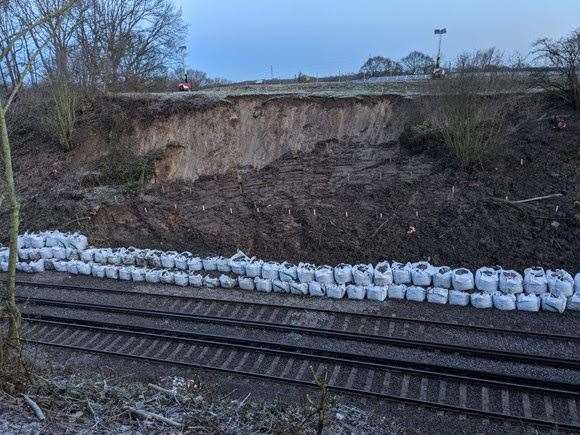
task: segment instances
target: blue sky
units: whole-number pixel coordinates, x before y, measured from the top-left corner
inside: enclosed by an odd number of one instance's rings
[[[184,42],[188,47],[188,67],[205,71],[211,76],[237,80],[269,78],[272,65],[275,77],[289,77],[301,72],[314,75],[325,75],[356,71],[369,55],[381,55],[399,59],[415,49],[433,55],[436,50],[433,28],[446,26],[448,33],[444,41],[444,55],[449,59],[466,50],[496,46],[509,54],[515,50],[527,53],[531,42],[541,36],[558,37],[580,27],[580,0],[174,0],[183,10],[184,19],[189,27],[188,39]]]

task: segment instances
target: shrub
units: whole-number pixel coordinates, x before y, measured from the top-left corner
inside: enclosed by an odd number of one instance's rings
[[[434,96],[425,107],[427,120],[436,130],[461,167],[465,168],[477,163],[482,163],[493,155],[501,143],[506,140],[509,133],[509,114],[516,98],[511,92],[508,82],[498,73],[482,73],[472,74],[467,73],[456,75],[439,81],[434,84]]]
[[[49,90],[53,105],[46,115],[46,123],[49,128],[51,133],[59,142],[65,151],[70,151],[74,145],[73,136],[77,121],[77,113],[79,106],[79,94],[74,84],[64,79],[55,79],[50,85]]]

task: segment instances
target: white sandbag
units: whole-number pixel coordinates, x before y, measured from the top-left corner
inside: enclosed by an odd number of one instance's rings
[[[157,269],[147,269],[145,275],[145,281],[149,283],[159,283],[160,279],[161,271]]]
[[[19,248],[18,251],[18,259],[22,261],[28,261],[29,259],[29,253],[30,249],[28,248]]]
[[[75,275],[78,275],[78,271],[77,262],[75,261],[68,261],[67,264],[67,273]]]
[[[372,285],[373,281],[374,272],[374,268],[372,264],[360,264],[353,266],[352,272],[353,278],[354,283],[358,286],[367,286]]]
[[[253,278],[243,276],[239,276],[238,278],[238,282],[239,286],[242,290],[254,290],[255,287]]]
[[[463,268],[453,269],[452,278],[452,285],[455,290],[465,291],[470,290],[474,288],[474,278],[472,273],[470,270]]]
[[[441,266],[443,267],[438,267],[434,268],[432,279],[433,285],[434,287],[441,288],[450,289],[452,284],[452,272],[450,268],[446,266]]]
[[[91,275],[95,277],[102,278],[106,277],[105,276],[105,266],[102,265],[97,263],[93,263],[91,266]],[[56,270],[58,271],[57,261],[54,261],[53,264],[54,265]]]
[[[174,283],[179,286],[185,286],[189,285],[189,275],[183,271],[179,271],[174,273]]]
[[[1,262],[0,263],[0,270],[3,272],[8,272],[9,264],[7,261],[3,261]]]
[[[421,302],[425,301],[426,293],[426,289],[422,287],[416,286],[408,286],[406,292],[406,299],[410,301]]]
[[[122,252],[121,259],[123,265],[128,266],[132,266],[136,264],[136,260],[137,252],[140,251],[136,248],[134,247],[130,247],[126,249],[125,248]]]
[[[541,296],[542,304],[542,310],[546,311],[564,313],[567,303],[566,297],[562,296],[556,296],[550,293],[546,293]]]
[[[539,311],[541,303],[541,299],[535,293],[531,293],[527,294],[519,293],[516,298],[516,305],[518,310],[523,311],[528,311],[535,312]]]
[[[391,266],[393,275],[393,279],[394,283],[399,285],[402,284],[411,284],[412,280],[411,273],[411,263],[402,264],[404,263],[393,262]]]
[[[566,309],[576,311],[580,311],[580,291],[576,291],[571,297],[567,298],[567,304]]]
[[[69,245],[69,246],[79,251],[82,251],[86,249],[88,245],[88,240],[86,236],[82,234],[78,233],[75,233],[67,237]]]
[[[16,270],[19,272],[28,273],[32,273],[32,269],[29,263],[23,262],[17,262],[16,266]]]
[[[259,277],[255,277],[254,280],[255,286],[257,291],[264,292],[271,292],[272,290],[272,282],[270,279],[266,279]]]
[[[379,301],[383,301],[386,299],[387,295],[387,286],[375,285],[371,285],[373,286],[368,286],[366,289],[367,299],[372,300]],[[376,272],[376,267],[375,270]]]
[[[203,259],[202,260],[203,270],[208,271],[216,271],[217,269],[217,263],[218,257],[207,257]]]
[[[504,293],[511,294],[517,294],[523,292],[523,277],[517,271],[511,270],[501,270],[499,273],[499,290]]]
[[[261,273],[262,278],[272,280],[279,279],[279,265],[277,262],[269,261],[263,263]]]
[[[534,267],[532,268],[526,268],[524,271],[524,291],[527,293],[534,294],[538,295],[547,292],[547,280],[545,272],[542,267]]]
[[[39,249],[45,247],[45,239],[42,235],[38,234],[30,234],[29,237],[29,247],[32,248]]]
[[[229,289],[234,288],[237,284],[237,279],[224,274],[223,274],[219,276],[220,286],[223,288]]]
[[[321,284],[316,281],[311,281],[309,282],[308,283],[308,291],[310,295],[310,296],[317,297],[321,297],[325,296],[325,289]]]
[[[505,293],[496,292],[492,294],[492,299],[494,307],[497,309],[505,311],[515,310],[516,306],[516,298],[515,294],[511,293],[503,294]]]
[[[216,260],[216,267],[219,272],[225,273],[229,273],[231,272],[231,268],[229,265],[229,258],[225,258],[220,256]]]
[[[342,263],[337,266],[333,269],[334,280],[339,284],[347,284],[353,281],[352,269],[352,265]]]
[[[146,269],[145,269],[141,267],[136,267],[132,269],[131,273],[131,277],[133,282],[143,282],[145,281],[146,273]]]
[[[174,257],[175,267],[175,269],[183,271],[188,270],[188,265],[187,260],[191,257],[187,257],[192,255],[188,253],[183,252],[185,253],[178,254]]]
[[[394,284],[388,286],[388,298],[391,299],[404,299],[406,294],[407,286],[402,284]]]
[[[192,272],[197,272],[203,270],[203,264],[201,258],[197,257],[194,257],[187,260],[188,271]]]
[[[65,248],[66,252],[66,258],[69,260],[80,260],[80,256],[79,251],[73,248]]]
[[[334,277],[334,271],[332,267],[327,265],[323,265],[317,267],[315,271],[315,280],[323,286],[329,286],[335,284]]]
[[[58,233],[57,231],[49,231],[45,232],[45,246],[48,247],[55,247],[59,246]]]
[[[28,254],[28,260],[31,261],[37,261],[41,259],[40,248],[30,248]]]
[[[77,267],[79,275],[89,276],[90,275],[92,270],[91,263],[86,263],[82,261],[77,261]]]
[[[556,297],[562,296],[567,297],[572,296],[574,289],[574,280],[570,274],[564,270],[560,269],[553,270],[555,271],[549,270],[546,273],[548,287],[549,291]]]
[[[94,260],[94,249],[93,249],[90,248],[85,250],[80,253],[80,259],[84,262],[93,262]],[[46,249],[51,249],[49,248],[43,248]],[[51,254],[52,256],[52,251]]]
[[[449,289],[434,287],[427,290],[427,301],[431,303],[440,304],[446,304],[448,301],[449,293]]]
[[[431,285],[432,278],[432,274],[433,274],[431,265],[425,261],[421,261],[412,264],[411,269],[411,273],[412,283],[416,286],[424,286],[426,287]]]
[[[167,269],[173,269],[175,266],[175,257],[178,253],[174,251],[169,251],[164,253],[160,256],[161,266],[162,268]]]
[[[132,279],[132,271],[133,267],[131,266],[121,266],[118,268],[118,272],[119,280],[126,281],[131,281]]]
[[[114,265],[107,265],[109,266],[105,266],[105,276],[110,279],[118,279],[118,267]]]
[[[378,263],[374,269],[374,273],[373,280],[375,286],[384,287],[393,284],[393,273],[391,268],[387,260],[382,262]]]
[[[146,265],[151,268],[160,268],[161,266],[161,262],[160,258],[163,253],[159,250],[149,250],[147,253],[145,260],[146,260]]]
[[[290,292],[293,294],[303,295],[307,295],[309,291],[308,284],[308,283],[291,282],[290,285]]]
[[[201,274],[194,274],[190,273],[188,277],[189,279],[189,285],[198,288],[203,286],[203,278]]]
[[[483,267],[476,270],[475,281],[475,285],[478,290],[484,292],[489,293],[493,293],[499,290],[499,271],[493,268],[487,267]]]
[[[245,269],[245,275],[248,277],[252,278],[261,277],[263,262],[262,260],[255,260],[247,263]]]
[[[346,292],[346,286],[341,284],[337,285],[338,284],[329,284],[331,285],[326,285],[325,288],[326,296],[330,298],[338,299],[342,299],[344,296]]]
[[[62,247],[53,247],[52,250],[53,257],[57,260],[66,260],[67,258],[67,249]]]
[[[106,249],[95,249],[93,255],[93,260],[97,263],[103,265],[107,263],[107,258],[110,252],[110,250]],[[53,254],[55,258],[58,258],[57,254],[57,250],[61,250],[64,248],[53,248]]]
[[[297,269],[295,265],[287,262],[283,262],[280,266],[279,271],[279,280],[286,282],[294,282],[298,280],[297,273]]]
[[[457,290],[449,290],[449,304],[452,305],[464,306],[468,306],[470,302],[470,294],[466,292]]]
[[[361,300],[365,298],[366,294],[366,288],[362,286],[350,284],[346,286],[346,291],[349,299]]]
[[[122,264],[122,255],[120,250],[112,250],[107,256],[107,263],[111,265],[118,266]]]
[[[215,288],[219,287],[220,283],[218,278],[211,277],[210,275],[206,275],[204,278],[203,283],[204,286],[208,288]]]
[[[281,293],[289,293],[290,289],[289,282],[280,280],[279,279],[276,279],[272,280],[272,289],[274,292]]]
[[[577,273],[574,277],[574,288],[575,293],[580,293],[580,273]]]
[[[39,260],[33,261],[29,263],[32,273],[41,273],[45,271],[44,262],[44,260],[40,259]]]
[[[299,283],[309,283],[315,280],[315,271],[316,267],[314,265],[307,263],[300,263],[297,267],[297,275]]]
[[[232,272],[237,275],[244,275],[247,263],[252,260],[247,256],[242,251],[238,250],[237,253],[230,257],[229,261],[229,265]],[[253,282],[252,285],[253,287]]]
[[[160,282],[166,284],[173,284],[174,282],[174,273],[171,271],[167,270],[163,270],[160,274]]]
[[[475,292],[470,295],[471,305],[476,308],[483,309],[491,308],[493,305],[492,294],[488,293],[479,292]]]

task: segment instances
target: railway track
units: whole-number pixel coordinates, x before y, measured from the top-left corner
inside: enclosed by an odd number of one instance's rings
[[[456,354],[475,357],[482,357],[525,364],[537,364],[554,367],[580,370],[580,360],[568,358],[504,351],[487,348],[457,345],[439,342],[387,336],[376,334],[369,334],[287,324],[270,321],[251,320],[211,315],[183,313],[167,311],[126,307],[111,305],[75,302],[28,297],[18,297],[17,302],[32,306],[55,307],[89,311],[94,311],[108,314],[113,313],[125,315],[135,315],[160,319],[167,319],[215,324],[237,327],[262,329],[276,332],[304,334],[319,337],[360,342],[373,343],[390,346],[395,346]]]
[[[325,373],[329,376],[329,387],[336,392],[361,395],[465,414],[575,432],[580,430],[578,419],[578,402],[580,386],[541,381],[525,384],[511,376],[496,375],[494,379],[474,378],[464,374],[441,373],[428,367],[402,367],[391,364],[380,358],[328,353],[314,354],[302,348],[269,347],[257,340],[218,341],[213,337],[207,337],[151,328],[138,328],[87,321],[70,320],[64,321],[46,316],[25,316],[25,337],[28,342],[73,350],[223,372],[306,386],[316,386],[310,370],[319,377]]]
[[[516,421],[532,425],[575,432],[580,431],[578,401],[580,397],[580,385],[512,375],[496,374],[382,357],[346,353],[229,336],[105,323],[82,319],[60,319],[42,314],[25,314],[27,340],[37,344],[217,371],[312,387],[315,383],[309,367],[318,375],[328,373],[331,389],[337,392],[361,395],[494,419]],[[274,330],[281,333],[295,332],[320,337],[457,353],[494,359],[579,370],[579,360],[545,355],[525,354],[449,344],[395,336],[393,324],[413,325],[418,331],[425,330],[425,326],[476,330],[484,334],[534,337],[539,340],[558,341],[576,345],[580,337],[568,335],[517,331],[451,323],[443,324],[429,320],[387,317],[374,314],[338,313],[334,311],[263,303],[211,300],[201,298],[137,293],[120,290],[19,282],[19,286],[54,288],[72,292],[76,295],[97,293],[115,295],[131,302],[153,306],[161,300],[166,304],[171,301],[171,311],[19,296],[20,300],[33,306],[56,307],[139,316],[221,324],[227,326]],[[340,328],[309,328],[291,324],[291,314],[297,312],[327,313],[337,317]],[[375,332],[371,334],[357,332],[363,330]]]

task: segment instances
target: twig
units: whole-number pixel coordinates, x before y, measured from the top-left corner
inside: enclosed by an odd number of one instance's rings
[[[155,384],[150,383],[147,385],[151,388],[163,393],[173,396],[177,395],[176,392],[173,391],[162,387]]]
[[[250,397],[251,393],[247,393],[249,394],[239,403],[239,408],[242,408],[245,403],[249,397]]]
[[[493,199],[497,201],[503,202],[511,204],[520,204],[548,199],[564,196],[560,193],[555,193],[557,194],[552,194],[544,196],[535,197],[522,200],[515,200],[517,201],[494,197]]]
[[[131,407],[127,407],[128,410],[132,413],[145,418],[150,418],[158,420],[175,427],[181,427],[181,424],[175,421],[158,414],[152,413],[147,411],[141,410]]]
[[[33,411],[35,415],[39,420],[44,421],[46,417],[44,413],[37,403],[33,400],[28,396],[28,395],[24,394],[22,396]]]

